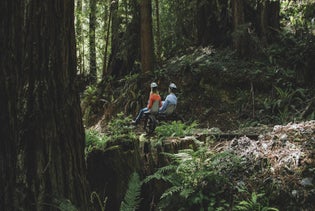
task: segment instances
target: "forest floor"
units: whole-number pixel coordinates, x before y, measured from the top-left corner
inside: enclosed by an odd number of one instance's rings
[[[246,159],[250,165],[246,166],[246,172],[240,172],[242,181],[237,181],[246,183],[250,178],[254,176],[256,181],[256,185],[266,186],[272,184],[274,193],[273,196],[279,200],[285,202],[290,198],[292,202],[303,205],[304,208],[295,207],[300,210],[314,210],[315,188],[314,189],[315,179],[314,175],[315,167],[315,120],[297,123],[290,123],[286,125],[275,125],[269,132],[266,129],[264,133],[259,133],[258,139],[254,140],[244,136],[227,141],[223,141],[215,144],[211,150],[217,152],[231,150],[242,158]],[[251,132],[253,129],[249,128]]]

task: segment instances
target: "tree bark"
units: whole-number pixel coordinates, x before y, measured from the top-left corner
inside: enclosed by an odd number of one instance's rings
[[[84,73],[84,64],[83,66],[84,53],[81,46],[85,45],[84,44],[84,41],[82,31],[82,23],[81,19],[82,11],[82,0],[76,0],[76,15],[77,13],[76,20],[76,37],[78,42],[77,49],[77,55],[78,61],[77,63],[79,74],[83,75]]]
[[[110,33],[111,17],[111,2],[109,2],[109,8],[107,13],[106,11],[104,18],[104,22],[106,27],[105,28],[105,44],[104,55],[103,62],[102,79],[104,79],[105,78],[107,70],[107,63],[108,49]]]
[[[232,20],[233,26],[233,37],[232,35],[233,42],[233,46],[236,50],[239,55],[239,56],[243,56],[247,54],[249,46],[248,43],[250,39],[248,32],[248,26],[245,22],[244,4],[244,0],[235,0],[231,2],[232,9],[232,13],[233,21]]]
[[[105,74],[114,78],[119,79],[123,77],[131,72],[135,70],[135,61],[140,59],[140,54],[138,49],[140,45],[140,41],[139,36],[140,32],[139,15],[139,7],[138,0],[134,0],[128,1],[128,15],[132,18],[125,18],[124,26],[122,26],[122,18],[118,11],[118,5],[120,3],[116,0],[111,3],[112,28],[111,33],[111,53],[109,57],[107,73]],[[103,77],[102,84],[105,80],[105,77]]]
[[[231,2],[232,7],[233,21],[233,30],[235,31],[239,25],[243,24],[245,20],[244,17],[244,4],[243,0],[235,0]]]
[[[159,0],[155,0],[156,16],[156,51],[157,63],[160,64],[162,59],[161,56],[161,48],[162,50],[161,43],[160,26],[160,17],[159,12],[160,14],[159,5]]]
[[[141,0],[140,2],[140,6],[141,26],[141,56],[142,72],[145,74],[152,72],[153,68],[153,44],[152,23],[152,15],[151,0]]]
[[[228,20],[229,1],[225,0],[217,1],[209,1],[197,0],[197,15],[196,19],[197,31],[197,45],[204,46],[214,45],[217,46],[226,46],[228,42],[227,39],[227,31],[229,30],[230,24]]]
[[[17,157],[18,134],[17,132],[18,128],[17,107],[16,103],[18,95],[15,89],[17,86],[17,79],[16,75],[18,74],[20,65],[17,61],[21,59],[21,53],[20,49],[16,48],[15,45],[20,46],[22,39],[22,23],[19,19],[21,13],[19,5],[21,5],[22,1],[13,2],[13,1],[0,1],[0,47],[1,51],[0,62],[0,128],[0,210],[14,210],[16,198],[15,197],[16,183],[15,183],[17,175],[16,169]]]
[[[84,129],[82,123],[78,94],[75,88],[76,64],[76,56],[74,30],[74,0],[39,1],[18,1],[4,0],[0,2],[1,14],[1,49],[7,49],[1,53],[0,92],[1,101],[0,106],[1,110],[0,127],[1,146],[0,161],[0,204],[1,210],[56,210],[66,204],[74,206],[79,210],[88,210],[86,171],[84,156]]]
[[[122,59],[118,56],[119,52],[119,36],[119,29],[121,21],[118,12],[119,0],[113,0],[111,3],[111,48],[111,52],[108,63],[108,67],[107,74],[113,76],[119,77],[120,73],[120,70],[122,66]],[[102,78],[105,79],[105,76]]]
[[[280,1],[276,1],[264,0],[259,2],[257,7],[258,21],[258,34],[263,42],[267,43],[271,41],[273,41],[277,34],[277,32],[280,28],[280,20],[279,16],[280,10]]]
[[[90,51],[89,49],[90,55],[90,74],[92,81],[92,83],[96,83],[97,79],[97,73],[96,54],[96,45],[95,41],[96,25],[96,0],[90,0],[90,14],[89,21],[90,19],[89,26],[89,45]]]

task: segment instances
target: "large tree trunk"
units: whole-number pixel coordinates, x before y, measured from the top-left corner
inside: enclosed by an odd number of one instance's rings
[[[140,41],[139,36],[140,32],[139,28],[139,7],[138,0],[134,0],[128,1],[128,4],[124,5],[129,8],[126,12],[130,18],[126,18],[125,20],[122,20],[121,16],[118,12],[118,6],[119,2],[117,0],[111,2],[111,15],[112,19],[111,32],[111,53],[109,57],[108,63],[108,67],[106,71],[106,75],[111,76],[117,79],[124,77],[127,74],[133,71],[135,66],[135,60],[139,60],[139,49],[138,51]],[[106,81],[105,74],[102,82]],[[122,21],[125,21],[124,26],[122,26]],[[125,31],[122,30],[125,29]]]
[[[22,23],[19,19],[21,12],[19,7],[13,5],[19,5],[23,2],[15,2],[7,0],[7,1],[0,1],[0,47],[1,51],[0,60],[0,211],[9,210],[14,210],[15,208],[14,201],[16,201],[15,195],[16,183],[15,185],[16,175],[17,152],[18,138],[17,129],[18,131],[17,107],[16,102],[17,98],[17,94],[15,90],[17,86],[17,78],[16,76],[20,70],[19,69],[20,64],[15,61],[22,59],[21,58],[21,51],[15,45],[21,46]]]
[[[159,5],[159,0],[155,0],[155,5],[156,11],[155,9],[156,17],[156,53],[157,63],[160,65],[162,59],[161,56],[161,52],[162,48],[161,43],[160,26],[160,16],[159,12],[160,14]]]
[[[228,32],[230,23],[228,19],[229,15],[228,13],[229,9],[229,1],[225,0],[217,1],[209,1],[197,0],[197,15],[196,19],[197,31],[197,44],[203,46],[213,45],[218,46],[226,46],[228,42],[227,37]]]
[[[121,20],[118,13],[119,0],[113,0],[111,3],[111,23],[112,21],[111,30],[111,52],[108,63],[107,75],[110,76],[118,77],[121,75],[121,71],[123,64],[123,62],[120,55],[119,57],[120,45],[120,39],[119,29],[121,22]],[[104,74],[103,79],[105,79],[105,75]]]
[[[96,26],[96,0],[90,0],[90,14],[89,21],[90,19],[89,26],[89,45],[90,59],[89,57],[90,65],[90,75],[93,83],[95,83],[97,80],[97,76],[96,57],[96,44],[95,40]]]
[[[82,47],[84,44],[84,40],[82,30],[82,21],[81,23],[82,15],[82,0],[76,0],[76,37],[79,45],[77,45],[77,55],[78,61],[77,63],[79,74],[82,75],[84,74],[84,64],[83,66],[84,53],[82,49]]]
[[[107,69],[107,60],[108,52],[109,40],[110,34],[111,16],[111,1],[109,0],[108,6],[108,10],[105,13],[104,17],[104,21],[105,41],[105,45],[103,61],[102,75],[102,79],[104,79],[106,75]]]
[[[250,39],[248,31],[249,26],[245,23],[244,2],[243,0],[235,0],[231,2],[233,21],[232,19],[233,27],[233,32],[232,36],[233,42],[233,46],[236,50],[239,56],[244,56],[248,53],[249,49],[249,45],[248,44]]]
[[[279,0],[275,1],[267,0],[263,0],[258,2],[257,10],[258,18],[258,26],[257,28],[258,34],[263,42],[267,43],[273,41],[278,33],[277,33],[280,28],[280,20],[279,16],[280,10],[280,2]]]
[[[244,4],[243,0],[235,0],[231,2],[232,7],[233,21],[233,30],[236,30],[239,25],[243,24],[245,20],[244,15]]]
[[[278,0],[276,1],[268,1],[268,17],[269,31],[269,35],[268,40],[271,42],[275,40],[277,38],[279,30],[280,30],[280,1]]]
[[[142,72],[146,74],[147,73],[151,72],[153,69],[153,44],[152,23],[152,15],[151,17],[152,11],[151,4],[151,0],[141,0],[140,2],[140,6],[141,26],[141,56]]]
[[[82,123],[78,95],[75,88],[76,62],[75,56],[74,19],[74,0],[56,0],[52,2],[42,1],[21,1],[1,0],[1,49],[6,49],[1,53],[0,92],[1,102],[0,135],[1,139],[0,168],[0,204],[1,210],[55,210],[69,202],[80,210],[88,210],[86,171],[84,157],[84,131]]]

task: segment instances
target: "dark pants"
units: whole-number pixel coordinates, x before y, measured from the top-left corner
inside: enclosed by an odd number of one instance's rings
[[[139,113],[136,118],[135,120],[136,124],[137,122],[138,124],[141,119],[144,113],[145,112],[149,110],[146,106],[145,108],[142,108],[139,112]]]

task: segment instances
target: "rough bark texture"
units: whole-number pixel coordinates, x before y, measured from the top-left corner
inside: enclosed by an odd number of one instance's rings
[[[17,94],[14,90],[17,85],[17,80],[16,75],[18,71],[19,64],[16,62],[21,56],[20,51],[14,46],[21,44],[21,23],[19,20],[20,14],[20,9],[18,5],[22,2],[2,1],[0,3],[0,47],[1,51],[0,56],[0,129],[0,210],[14,210],[14,203],[15,199],[14,195],[16,174],[16,168],[13,167],[16,165],[16,150],[18,135],[16,132],[18,127],[17,123],[17,108],[15,103],[17,98]]]
[[[244,4],[243,0],[236,0],[231,2],[232,7],[233,21],[233,29],[236,30],[236,29],[239,25],[243,24],[245,20],[244,15]]]
[[[90,59],[89,57],[90,65],[90,75],[92,79],[92,81],[94,84],[97,80],[97,73],[96,54],[96,43],[95,39],[96,27],[96,0],[90,0],[90,5],[89,30],[89,47]]]
[[[76,33],[77,43],[81,44],[77,46],[77,59],[78,57],[77,66],[78,67],[77,69],[82,76],[84,73],[84,48],[81,47],[85,45],[84,44],[83,34],[81,17],[83,12],[82,1],[83,0],[76,0]]]
[[[249,44],[248,44],[250,39],[248,29],[248,24],[245,24],[244,4],[244,0],[236,0],[231,2],[233,19],[233,46],[241,57],[249,54]]]
[[[120,13],[118,11],[118,6],[119,2],[117,0],[111,2],[111,23],[112,21],[111,30],[111,52],[108,61],[108,68],[106,71],[106,75],[103,75],[103,81],[106,81],[106,76],[111,76],[115,78],[119,79],[123,77],[131,72],[135,70],[135,61],[140,60],[139,51],[140,41],[139,36],[140,32],[139,19],[139,5],[137,0],[129,1],[127,5],[128,9],[128,15],[132,18],[128,19],[122,20]],[[123,23],[125,26],[120,25]]]
[[[82,123],[78,96],[75,89],[74,83],[76,71],[73,0],[39,1],[19,1],[3,0],[1,4],[1,49],[7,49],[1,53],[0,98],[1,115],[0,122],[1,126],[0,135],[1,139],[0,168],[0,210],[56,210],[66,204],[74,206],[81,210],[88,210],[87,203],[87,195],[86,172],[84,158],[84,131]]]
[[[144,73],[148,73],[152,71],[153,65],[153,44],[152,23],[152,19],[151,15],[152,11],[151,6],[151,0],[141,0],[140,3],[141,24],[141,56],[142,72]]]
[[[279,16],[280,10],[280,2],[278,1],[262,0],[264,1],[259,2],[257,7],[258,21],[258,26],[257,31],[262,40],[266,42],[270,42],[274,40],[274,39],[277,34],[277,32],[280,28],[280,20]]]

